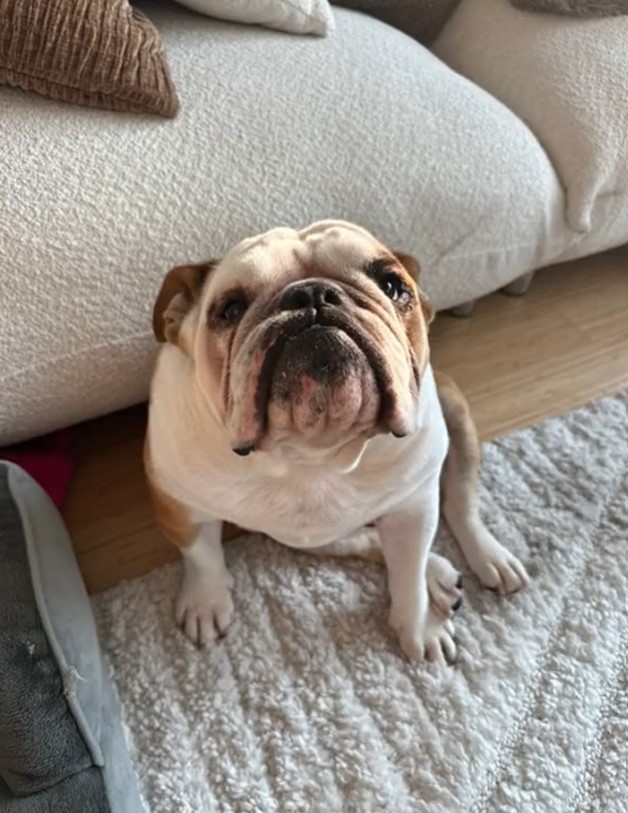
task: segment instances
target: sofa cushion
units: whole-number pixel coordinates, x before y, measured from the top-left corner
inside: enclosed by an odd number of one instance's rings
[[[587,20],[528,13],[515,9],[508,0],[463,0],[435,44],[435,52],[451,66],[493,94],[525,121],[543,145],[554,164],[565,188],[569,223],[580,235],[579,243],[569,249],[569,256],[607,249],[628,239],[628,17]]]
[[[157,31],[145,17],[132,9],[125,0],[0,0],[0,83],[12,85],[63,101],[123,111],[150,112],[173,117],[178,107],[177,95],[171,82]]]
[[[238,240],[277,225],[302,226],[320,218],[343,218],[361,223],[389,245],[417,255],[423,265],[425,286],[436,308],[449,307],[495,290],[533,267],[549,262],[574,239],[565,225],[563,193],[547,155],[525,125],[499,102],[454,72],[412,39],[368,16],[335,7],[337,31],[328,38],[291,37],[267,29],[223,24],[174,6],[151,3],[151,17],[159,26],[183,104],[175,120],[133,119],[79,108],[59,107],[54,113],[35,97],[0,95],[0,117],[7,123],[0,177],[5,202],[0,223],[0,302],[8,317],[0,321],[0,444],[134,403],[146,398],[155,344],[151,328],[152,306],[166,271],[176,264],[219,256]]]
[[[19,467],[0,460],[0,686],[0,806],[3,811],[66,811],[70,813],[139,813],[143,810],[123,737],[110,682],[102,663],[92,612],[62,520],[44,491]]]

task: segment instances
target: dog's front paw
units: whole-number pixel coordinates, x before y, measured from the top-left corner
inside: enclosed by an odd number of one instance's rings
[[[451,664],[455,661],[457,653],[456,644],[454,638],[454,627],[452,621],[441,617],[430,606],[425,623],[421,625],[416,617],[406,617],[392,609],[389,618],[390,625],[397,634],[401,648],[406,656],[413,661],[420,661],[425,660],[438,663],[442,665]]]
[[[430,553],[427,564],[427,573],[426,573],[430,602],[436,613],[447,619],[452,618],[462,604],[463,599],[462,586],[462,576],[447,559],[437,553]]]
[[[232,619],[234,610],[231,592],[232,580],[228,574],[221,580],[203,578],[201,574],[188,572],[184,576],[183,582],[178,595],[175,608],[175,618],[187,637],[198,646],[204,646],[224,634]]]
[[[505,548],[487,531],[479,542],[479,549],[477,554],[470,562],[472,568],[484,586],[496,591],[502,595],[514,593],[528,586],[529,578],[525,568],[518,558],[512,554]]]

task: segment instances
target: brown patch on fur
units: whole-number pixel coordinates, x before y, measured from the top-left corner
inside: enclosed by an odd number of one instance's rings
[[[418,284],[421,268],[421,267],[417,259],[412,255],[402,252],[394,251],[394,256],[407,272],[414,281],[414,282]]]
[[[416,258],[411,255],[401,252],[394,252],[394,255],[404,268],[416,284],[423,314],[427,325],[431,324],[435,316],[435,312],[428,298],[420,288],[419,283],[419,279],[421,271],[421,267]]]
[[[413,355],[412,361],[418,385],[430,358],[428,336],[428,326],[433,317],[433,312],[419,286],[418,281],[420,273],[420,266],[417,260],[410,255],[395,252],[394,256],[398,264],[402,266],[407,281],[414,291],[421,308],[416,308],[416,298],[412,304],[412,308],[397,312],[403,323]]]
[[[367,266],[367,274],[376,279],[376,273],[388,270],[398,275],[413,294],[406,304],[401,304],[394,302],[396,314],[402,323],[409,341],[416,383],[419,385],[420,378],[429,361],[429,344],[427,338],[427,328],[434,317],[434,311],[425,295],[421,290],[418,283],[421,270],[419,262],[413,256],[402,252],[394,252],[374,259]],[[420,306],[420,310],[416,308],[417,298]]]
[[[179,346],[189,354],[192,349],[180,343],[180,329],[187,314],[191,308],[200,298],[209,271],[217,264],[214,260],[204,263],[179,266],[170,270],[164,279],[153,309],[153,330],[157,341],[162,343],[166,341]]]
[[[148,438],[145,440],[143,457],[148,489],[156,522],[167,539],[179,548],[185,548],[192,544],[196,536],[197,528],[190,520],[188,510],[181,504],[164,493],[157,485],[150,454]]]
[[[419,380],[426,368],[430,357],[427,324],[420,309],[415,307],[403,320],[410,347],[411,347],[413,355],[413,365]]]
[[[450,458],[445,466],[450,465],[455,457],[456,476],[462,480],[465,488],[473,491],[476,487],[481,460],[481,446],[476,428],[466,399],[451,377],[445,374],[435,371],[435,378],[439,399],[449,434],[451,447]]]

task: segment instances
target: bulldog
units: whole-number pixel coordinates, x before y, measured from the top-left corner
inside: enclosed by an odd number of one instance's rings
[[[183,555],[183,578],[175,609],[176,620],[193,642],[203,646],[225,632],[233,616],[232,579],[225,565],[221,536],[224,521],[266,535],[289,547],[331,555],[355,555],[384,559],[390,597],[389,622],[409,659],[451,662],[457,656],[452,618],[461,601],[461,578],[451,563],[431,551],[441,509],[470,566],[484,585],[505,594],[524,588],[528,580],[524,566],[496,540],[480,519],[476,489],[481,449],[466,401],[451,379],[431,369],[427,329],[434,313],[419,286],[419,265],[412,257],[389,250],[363,228],[341,221],[324,221],[299,231],[282,227],[241,242],[220,260],[176,267],[167,274],[154,306],[153,329],[161,347],[152,382],[144,464],[158,524]]]

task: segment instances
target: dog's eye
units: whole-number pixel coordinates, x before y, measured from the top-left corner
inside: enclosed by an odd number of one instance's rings
[[[404,279],[402,275],[395,270],[393,260],[388,257],[381,257],[370,261],[366,265],[364,269],[366,273],[380,288],[387,297],[398,306],[405,307],[410,305],[414,300],[414,294],[411,288]]]
[[[245,298],[242,294],[235,294],[226,298],[218,310],[218,318],[224,321],[234,323],[240,320],[247,309],[248,304]]]
[[[377,281],[380,287],[386,296],[393,301],[401,300],[407,293],[406,287],[401,279],[395,273],[388,273],[381,276]]]

